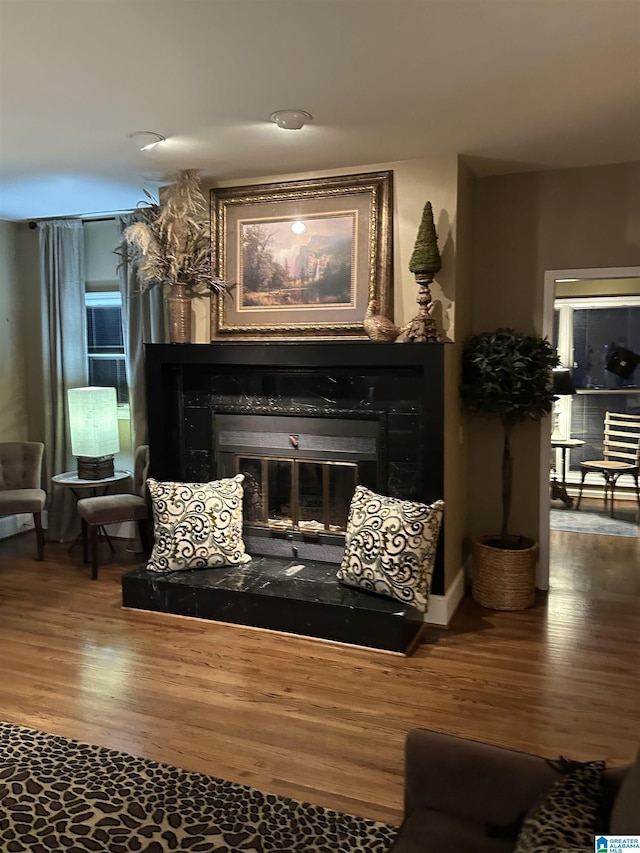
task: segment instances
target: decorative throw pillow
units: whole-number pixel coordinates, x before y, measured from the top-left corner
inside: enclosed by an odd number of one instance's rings
[[[364,486],[357,486],[350,507],[347,524],[344,557],[336,577],[343,583],[395,598],[424,612],[427,608],[436,547],[442,519],[444,503],[441,499],[430,505],[378,495]]]
[[[204,483],[161,482],[151,478],[147,480],[153,509],[155,543],[147,567],[151,571],[165,572],[236,565],[250,561],[250,557],[246,554],[242,534],[243,474],[232,477]]]
[[[519,835],[514,853],[541,853],[545,850],[593,848],[593,839],[597,832],[600,803],[602,763],[593,761],[567,773],[555,782],[545,797],[526,817]]]

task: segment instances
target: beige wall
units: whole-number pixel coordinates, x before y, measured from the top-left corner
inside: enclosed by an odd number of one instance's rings
[[[24,354],[24,341],[21,321],[24,309],[18,284],[16,242],[17,224],[0,220],[0,364],[2,368],[0,374],[0,441],[17,441],[30,439],[27,411],[27,387]]]
[[[545,270],[636,266],[640,264],[640,162],[613,166],[570,169],[477,179],[474,208],[473,263],[471,306],[471,332],[479,332],[507,325],[527,333],[542,332],[544,277]],[[501,438],[495,423],[469,419],[469,526],[472,534],[493,533],[499,525],[499,485]],[[540,424],[521,424],[513,438],[514,468],[512,531],[537,538],[539,521]]]
[[[448,344],[445,349],[445,381],[444,398],[445,420],[444,454],[445,462],[445,509],[446,513],[445,538],[445,589],[451,585],[466,556],[467,500],[467,433],[463,426],[459,394],[460,376],[460,354],[463,341],[468,331],[470,314],[469,307],[472,265],[471,245],[474,183],[472,172],[464,162],[460,160],[458,167],[456,211],[452,234],[452,242],[455,246],[455,343]]]
[[[39,254],[38,231],[29,229],[26,223],[18,223],[16,227],[16,244],[18,263],[19,286],[25,308],[22,319],[24,339],[28,344],[23,349],[27,375],[29,379],[26,391],[27,395],[29,434],[33,440],[45,441],[44,412],[44,387],[41,319],[42,311],[40,289]]]
[[[114,252],[119,240],[118,225],[115,219],[109,220],[86,221],[83,226],[84,236],[85,268],[86,281],[88,289],[118,289],[118,277],[117,268],[119,257]]]

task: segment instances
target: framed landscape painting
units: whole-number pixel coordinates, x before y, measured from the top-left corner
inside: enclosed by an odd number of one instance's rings
[[[391,317],[393,311],[391,277],[392,193],[392,171],[211,190],[214,273],[228,283],[230,295],[212,301],[212,338],[231,337],[249,339],[364,336],[362,322],[369,300],[377,299],[379,312]]]

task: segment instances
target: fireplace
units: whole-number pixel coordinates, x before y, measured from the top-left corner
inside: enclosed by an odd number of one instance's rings
[[[264,555],[339,562],[343,551],[345,512],[357,482],[384,495],[432,503],[443,496],[443,344],[377,344],[351,341],[336,343],[213,343],[209,345],[145,345],[151,472],[158,479],[200,482],[230,476],[242,469],[246,472],[245,533],[248,552]],[[442,556],[440,552],[433,583],[435,592],[442,592]],[[307,503],[286,506],[306,488]]]
[[[286,567],[287,574],[325,584],[342,558],[347,511],[357,483],[384,495],[430,503],[443,496],[443,344],[374,344],[368,341],[304,342],[276,343],[246,342],[184,345],[148,344],[145,349],[151,475],[157,479],[199,482],[245,473],[244,536],[247,551],[255,558]],[[432,586],[432,592],[443,594],[443,550],[441,534]],[[391,614],[404,608],[399,603],[385,602]],[[367,603],[378,597],[351,589]]]

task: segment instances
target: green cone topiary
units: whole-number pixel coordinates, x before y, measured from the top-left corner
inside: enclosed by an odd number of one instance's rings
[[[427,202],[424,208],[413,252],[409,264],[409,270],[413,273],[427,273],[436,274],[441,268],[441,259],[437,243],[437,237],[434,222],[431,202]]]

